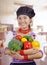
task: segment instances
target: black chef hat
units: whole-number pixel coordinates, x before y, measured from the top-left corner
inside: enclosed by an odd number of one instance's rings
[[[33,9],[29,7],[25,6],[21,7],[17,10],[16,14],[17,12],[17,17],[20,15],[26,15],[30,17],[31,18],[35,16],[35,13]]]

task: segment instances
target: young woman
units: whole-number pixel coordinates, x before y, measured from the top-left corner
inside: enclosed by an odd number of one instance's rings
[[[43,55],[41,50],[39,50],[32,48],[33,49],[23,50],[17,52],[11,51],[7,49],[6,48],[5,53],[13,57],[13,60],[11,64],[9,65],[22,65],[20,64],[25,65],[36,65],[35,61],[32,59],[38,59],[42,57]],[[16,14],[17,12],[17,17],[19,28],[17,29],[16,30],[17,35],[22,35],[20,36],[28,35],[32,35],[34,38],[34,33],[33,33],[31,28],[30,25],[32,22],[32,17],[36,16],[35,15],[35,13],[33,9],[29,7],[25,6],[21,7],[17,10]],[[22,54],[26,54],[27,55],[23,55],[19,54],[22,52]]]

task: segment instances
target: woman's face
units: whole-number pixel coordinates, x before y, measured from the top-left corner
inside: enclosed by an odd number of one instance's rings
[[[31,22],[31,18],[30,18],[26,15],[19,15],[18,18],[18,24],[20,27],[21,28],[26,29],[24,28],[28,28]]]

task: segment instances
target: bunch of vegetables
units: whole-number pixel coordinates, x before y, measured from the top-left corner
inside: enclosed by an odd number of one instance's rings
[[[9,42],[8,47],[10,50],[18,51],[22,49],[29,49],[33,48],[40,49],[40,43],[32,38],[31,36],[27,36],[27,35],[22,37],[21,35],[17,35]]]

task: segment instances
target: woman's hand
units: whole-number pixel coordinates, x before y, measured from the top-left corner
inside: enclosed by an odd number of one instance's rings
[[[22,60],[24,57],[17,52],[15,51],[11,51],[8,49],[6,49],[5,52],[5,54],[9,55],[14,58],[16,58]]]
[[[30,55],[38,53],[40,51],[38,49],[32,48],[31,49],[25,50],[24,51],[25,54],[32,54]]]
[[[35,54],[39,52],[39,50],[34,48],[27,50],[29,54]]]
[[[11,53],[9,49],[5,49],[4,53],[8,55]]]
[[[15,54],[15,51],[12,51],[8,49],[5,49],[4,53],[8,55]]]
[[[13,58],[17,58],[18,59],[23,60],[24,57],[17,52],[11,51],[11,55]]]

